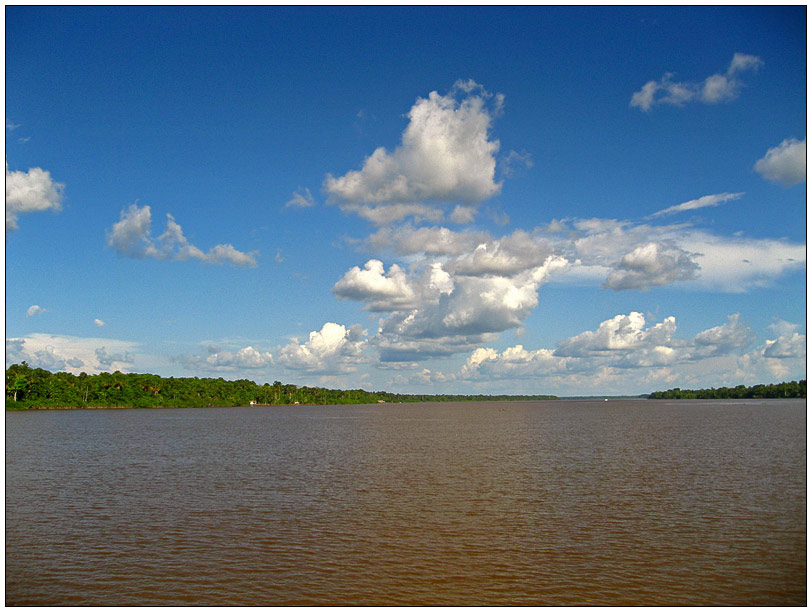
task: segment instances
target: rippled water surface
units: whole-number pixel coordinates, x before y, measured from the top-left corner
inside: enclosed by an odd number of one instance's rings
[[[6,413],[6,603],[82,605],[394,605],[503,605],[678,604],[804,605],[806,601],[806,408],[804,401],[617,401],[603,402],[554,402],[62,411]]]

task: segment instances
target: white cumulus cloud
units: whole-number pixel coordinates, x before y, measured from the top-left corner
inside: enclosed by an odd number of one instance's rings
[[[167,227],[164,233],[154,239],[151,233],[151,211],[149,206],[139,207],[136,203],[121,212],[120,220],[113,225],[108,232],[107,243],[121,256],[137,258],[150,258],[172,260],[196,259],[206,263],[217,264],[226,262],[239,266],[256,267],[255,252],[247,253],[238,250],[230,244],[217,245],[206,252],[188,242],[180,226],[171,215],[167,213]]]
[[[541,285],[551,282],[587,284],[614,290],[645,290],[673,284],[685,290],[740,292],[768,285],[784,274],[805,268],[805,245],[779,240],[720,237],[695,228],[689,223],[663,225],[613,219],[560,219],[530,232],[518,230],[498,238],[475,230],[455,231],[442,227],[389,226],[380,228],[363,243],[387,256],[401,256],[401,262],[384,265],[385,255],[349,269],[332,288],[337,298],[360,302],[367,311],[383,313],[377,333],[368,341],[384,363],[416,362],[470,352],[509,330],[519,330],[539,304]],[[635,346],[635,351],[616,351],[615,357],[594,350],[589,359],[602,361],[609,368],[665,367],[707,355],[724,355],[725,348],[715,348],[699,339],[697,343],[648,342]],[[682,203],[669,212],[713,206],[742,195],[724,192]],[[568,340],[559,346],[556,358],[570,357],[587,336]],[[638,328],[647,334],[664,333],[673,324],[666,321],[652,329]]]
[[[601,323],[596,331],[587,331],[559,343],[554,355],[565,357],[579,357],[592,356],[610,351],[630,351],[659,346],[669,347],[672,336],[676,330],[676,321],[674,317],[668,317],[662,322],[650,328],[645,329],[645,318],[643,314],[638,312],[632,312],[627,315],[618,315]]]
[[[541,376],[548,376],[565,370],[569,360],[555,355],[553,351],[548,349],[526,350],[521,344],[506,349],[501,353],[491,348],[477,348],[469,357],[457,376],[462,379],[512,379],[533,378]]]
[[[676,246],[655,242],[649,242],[634,249],[630,252],[623,255],[616,269],[607,278],[604,287],[615,290],[636,289],[647,289],[653,286],[659,286],[696,278],[699,270],[699,265],[695,262],[692,254]]]
[[[6,163],[5,181],[6,185],[6,233],[18,229],[18,219],[21,214],[50,210],[57,211],[61,210],[64,188],[64,184],[55,182],[48,171],[40,168],[31,168],[26,172],[9,170]]]
[[[415,308],[395,311],[382,320],[375,342],[383,361],[413,361],[470,350],[474,344],[490,341],[501,331],[519,328],[537,305],[539,287],[557,270],[566,266],[566,261],[550,255],[542,264],[509,276],[497,275],[475,276],[449,273],[441,264],[435,263],[415,283],[422,287],[420,304]]]
[[[522,230],[518,230],[500,239],[483,241],[467,252],[449,261],[446,266],[452,273],[473,276],[504,275],[509,276],[544,264],[548,257],[553,254],[551,248],[543,242],[535,239],[532,235]]]
[[[401,144],[391,152],[380,146],[364,162],[362,168],[337,177],[328,174],[324,182],[325,189],[331,198],[345,204],[412,204],[424,201],[477,203],[500,192],[501,183],[495,182],[496,157],[499,147],[499,140],[492,140],[489,133],[494,116],[500,112],[503,100],[501,95],[494,96],[472,81],[458,81],[447,95],[439,95],[435,90],[425,98],[418,98],[408,114],[409,123],[402,136]]]
[[[294,340],[280,350],[279,362],[287,368],[315,373],[336,374],[355,371],[358,365],[368,360],[362,353],[366,344],[365,331],[358,325],[348,327],[327,321],[320,331],[312,331],[304,344]]]
[[[751,329],[739,321],[739,313],[728,316],[728,322],[723,325],[711,328],[696,335],[693,340],[693,349],[692,358],[703,358],[728,353],[745,348],[754,342],[755,337]]]
[[[392,264],[388,272],[384,272],[384,264],[380,260],[372,259],[366,263],[363,270],[356,266],[347,271],[342,279],[333,286],[333,293],[340,298],[367,302],[365,309],[373,311],[390,311],[417,306],[417,292],[404,270],[396,264]]]
[[[635,369],[640,392],[672,386],[679,380],[697,387],[719,385],[719,380],[761,382],[772,376],[784,376],[792,371],[803,372],[805,365],[805,337],[792,330],[752,352],[745,352],[753,342],[755,334],[733,314],[725,324],[702,331],[690,339],[676,338],[676,318],[671,315],[658,324],[647,326],[644,314],[632,311],[601,322],[596,330],[589,330],[557,343],[555,351],[545,348],[529,349],[519,344],[500,351],[490,347],[481,346],[471,351],[464,365],[456,373],[446,374],[425,371],[419,376],[427,382],[438,382],[444,379],[469,381],[473,384],[492,384],[502,381],[533,380],[540,392],[581,394],[587,391],[605,393],[615,385],[628,386],[628,370]]]
[[[768,180],[788,187],[806,181],[806,139],[799,141],[793,138],[784,140],[781,144],[768,150],[764,157],[757,161],[754,168],[761,176]]]
[[[797,358],[806,358],[806,335],[795,332],[788,336],[781,336],[774,340],[768,340],[763,350],[763,355],[768,358],[782,359]]]

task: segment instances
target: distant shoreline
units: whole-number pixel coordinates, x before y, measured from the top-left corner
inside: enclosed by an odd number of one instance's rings
[[[358,389],[332,389],[285,384],[278,382],[260,384],[246,379],[228,380],[221,378],[163,377],[153,374],[124,373],[120,372],[74,375],[67,372],[54,373],[42,368],[32,368],[24,361],[6,368],[6,409],[74,408],[117,407],[149,408],[160,407],[242,406],[263,404],[272,405],[297,405],[366,404],[429,401],[525,401],[559,399],[553,395],[404,394]]]
[[[553,400],[532,400],[526,399],[508,400],[504,399],[488,400],[484,399],[447,401],[425,400],[410,402],[399,401],[391,402],[366,403],[362,402],[351,404],[343,403],[321,404],[265,404],[243,405],[155,406],[125,406],[121,405],[109,406],[39,406],[17,407],[6,407],[6,412],[59,411],[90,410],[131,410],[176,409],[259,408],[275,408],[279,407],[298,408],[321,406],[383,406],[433,403],[443,404],[486,403],[514,404],[520,402],[546,403],[552,401],[575,402],[586,402],[647,401],[653,398],[634,396],[590,396],[588,397],[560,397]],[[687,400],[692,401],[747,402],[787,400],[805,400],[805,397],[754,397],[752,398],[668,398],[677,401]],[[653,400],[651,404],[662,403]]]
[[[670,390],[637,395],[597,395],[561,397],[549,394],[407,394],[359,389],[332,389],[284,384],[278,381],[261,384],[245,379],[227,380],[220,378],[167,378],[152,374],[125,373],[119,372],[76,376],[66,372],[54,373],[41,368],[32,368],[24,361],[6,368],[6,410],[48,410],[209,407],[300,405],[366,405],[425,402],[516,402],[560,400],[567,401],[637,400],[642,399],[730,399],[806,397],[806,380],[764,385],[727,387],[693,390],[676,388]]]

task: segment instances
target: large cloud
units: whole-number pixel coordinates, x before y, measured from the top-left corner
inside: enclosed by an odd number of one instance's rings
[[[708,329],[696,335],[694,339],[691,356],[693,359],[709,357],[733,352],[751,345],[755,338],[751,329],[739,321],[739,314],[732,314],[726,324]]]
[[[689,102],[698,101],[707,104],[714,104],[729,101],[736,98],[744,85],[737,76],[743,72],[758,69],[764,62],[756,56],[736,53],[733,58],[726,72],[713,74],[699,82],[683,82],[673,81],[673,73],[667,73],[658,81],[648,81],[639,91],[634,93],[630,102],[631,107],[637,107],[644,111],[649,111],[653,107],[660,104],[667,104],[677,106],[681,106]]]
[[[548,349],[526,350],[521,344],[506,349],[501,353],[491,348],[477,348],[469,357],[457,376],[462,379],[474,379],[478,378],[495,379],[511,379],[532,378],[564,371],[567,367],[568,359],[555,356],[553,351]]]
[[[693,259],[694,255],[675,246],[656,242],[649,242],[634,249],[622,257],[617,267],[607,278],[604,287],[615,290],[634,289],[647,289],[653,286],[670,284],[676,281],[689,280],[697,277],[699,266]]]
[[[478,276],[500,275],[509,276],[540,266],[553,254],[551,248],[542,242],[534,239],[530,234],[522,230],[517,231],[498,240],[492,240],[481,242],[472,250],[449,261],[446,267],[452,272],[459,275]]]
[[[307,371],[312,373],[337,374],[356,371],[358,365],[367,361],[363,351],[367,342],[364,337],[366,332],[357,325],[348,327],[327,321],[320,331],[312,331],[307,341],[303,343],[293,340],[280,351],[279,363],[288,368]]]
[[[50,210],[57,211],[61,210],[64,188],[64,184],[55,182],[48,171],[40,168],[31,168],[27,172],[17,171],[9,171],[6,164],[5,178],[6,186],[6,233],[18,229],[17,221],[20,215],[35,212]]]
[[[391,266],[388,272],[384,272],[384,264],[380,260],[372,259],[366,263],[363,270],[356,266],[345,273],[344,277],[335,284],[332,291],[340,298],[366,302],[365,310],[374,311],[389,311],[416,307],[419,303],[419,290],[409,278],[404,270],[395,263]]]
[[[799,141],[793,138],[784,140],[781,144],[768,150],[764,157],[757,161],[754,168],[761,176],[768,180],[788,187],[806,180],[806,139]]]
[[[432,271],[436,277],[432,285],[431,275],[423,275],[423,300],[418,308],[396,311],[382,320],[376,343],[383,361],[407,361],[442,355],[448,355],[469,349],[471,345],[485,341],[502,331],[520,327],[538,303],[538,289],[553,273],[567,264],[560,258],[548,257],[543,264],[510,276],[495,275],[487,276],[450,275],[435,264]]]
[[[550,274],[566,265],[564,260],[551,256],[542,264],[513,276],[457,276],[455,282],[455,290],[449,294],[442,295],[437,306],[436,312],[428,311],[423,333],[427,332],[436,326],[439,320],[442,324],[441,330],[457,333],[479,333],[498,332],[519,327],[538,303],[538,290],[541,284],[548,279]]]
[[[519,327],[537,305],[539,288],[553,273],[567,266],[565,259],[551,255],[551,250],[536,242],[526,232],[516,232],[499,240],[493,240],[483,234],[451,232],[445,228],[423,228],[401,232],[379,231],[376,237],[382,242],[393,236],[393,249],[416,257],[411,272],[394,263],[386,270],[382,260],[370,259],[363,268],[353,266],[332,288],[339,298],[363,302],[367,311],[391,313],[382,319],[378,333],[373,342],[384,361],[410,361],[465,351],[503,331]],[[438,253],[445,253],[445,260],[432,260]]]
[[[402,143],[392,153],[380,146],[365,160],[362,168],[337,177],[328,174],[323,185],[330,198],[352,208],[359,209],[361,204],[412,204],[420,202],[454,202],[477,203],[500,192],[501,183],[495,182],[496,156],[500,142],[490,139],[489,132],[493,118],[500,111],[503,99],[501,95],[494,96],[472,81],[458,81],[448,94],[442,96],[432,91],[427,98],[418,98],[408,115],[409,123],[402,136]]]
[[[659,347],[670,348],[672,336],[676,330],[676,321],[674,317],[668,317],[663,322],[645,330],[645,316],[638,312],[632,312],[628,315],[618,315],[601,323],[597,331],[586,331],[576,336],[560,342],[554,354],[560,357],[585,357],[599,355],[614,351],[634,351]]]
[[[802,358],[806,358],[806,335],[795,332],[787,336],[780,336],[774,340],[768,340],[763,350],[763,355],[768,358],[779,359]]]
[[[155,239],[151,234],[151,212],[149,206],[139,207],[135,203],[121,212],[120,220],[113,225],[108,232],[107,241],[108,245],[114,248],[119,255],[136,258],[149,258],[173,260],[196,259],[206,263],[217,264],[226,262],[239,266],[256,266],[255,252],[245,253],[236,249],[230,244],[217,245],[205,252],[188,242],[180,226],[171,215],[167,213],[167,227],[164,233]]]
[[[577,219],[573,221],[560,220],[553,224],[555,232],[536,238],[546,241],[552,250],[568,259],[572,264],[565,274],[557,276],[557,280],[565,282],[593,282],[601,278],[606,279],[603,287],[614,289],[646,289],[653,286],[675,283],[685,288],[729,292],[743,292],[755,287],[767,286],[786,273],[805,268],[806,246],[784,240],[733,238],[717,236],[685,224],[660,226],[607,219]]]

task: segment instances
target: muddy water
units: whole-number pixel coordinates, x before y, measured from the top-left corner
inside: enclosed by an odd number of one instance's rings
[[[605,402],[447,403],[368,406],[308,406],[154,410],[44,411],[6,414],[6,603],[81,605],[631,605],[804,605],[806,601],[806,406],[804,401],[617,401]]]

